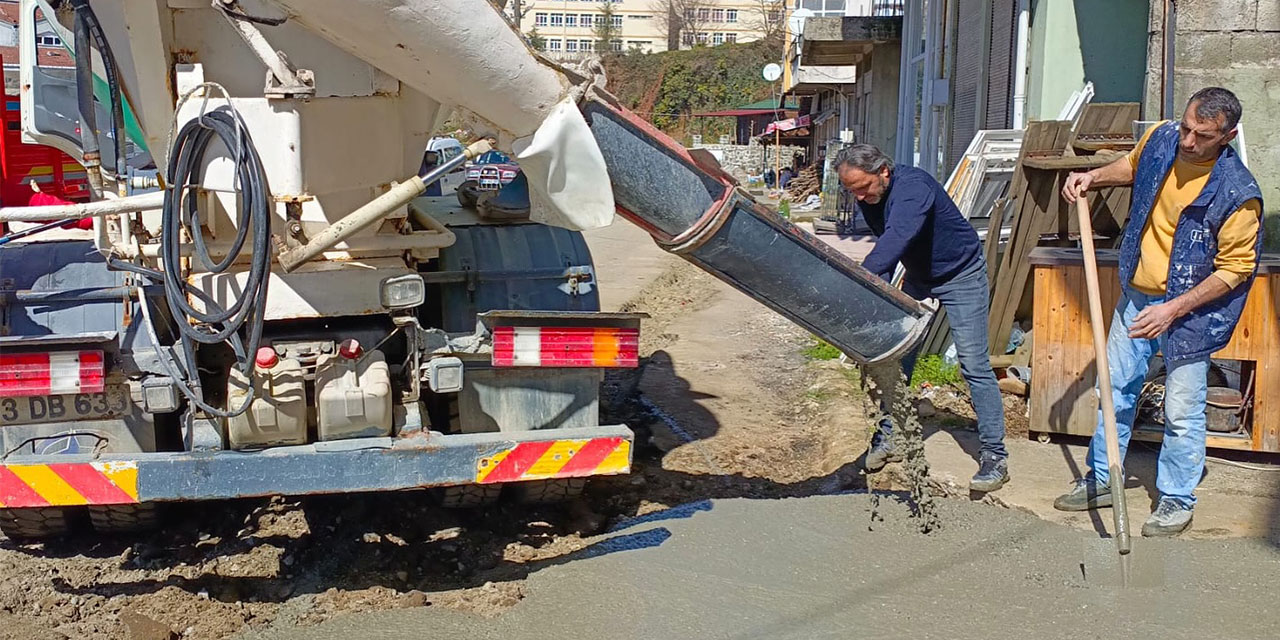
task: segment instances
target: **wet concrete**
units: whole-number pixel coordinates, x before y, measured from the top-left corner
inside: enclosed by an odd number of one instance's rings
[[[1273,637],[1280,555],[1264,544],[1252,541],[1135,540],[1129,588],[1122,587],[1113,543],[1089,533],[1046,522],[1026,513],[951,499],[937,503],[945,526],[927,535],[918,532],[904,499],[888,495],[881,502],[884,521],[870,521],[871,498],[866,493],[781,500],[717,500],[688,505],[621,528],[561,564],[546,567],[527,578],[524,601],[495,618],[482,618],[435,607],[348,616],[315,627],[245,635],[245,639],[449,638],[556,638],[564,640],[614,638],[784,639],[847,638],[1253,638]]]

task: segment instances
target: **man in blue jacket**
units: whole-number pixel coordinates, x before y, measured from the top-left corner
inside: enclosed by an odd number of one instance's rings
[[[1068,176],[1063,189],[1064,198],[1071,203],[1092,187],[1133,184],[1131,208],[1122,239],[1119,270],[1122,293],[1109,328],[1107,350],[1121,458],[1127,451],[1139,393],[1155,351],[1162,351],[1166,365],[1165,428],[1157,468],[1158,505],[1142,528],[1143,536],[1172,536],[1190,528],[1196,499],[1193,493],[1203,474],[1205,462],[1207,377],[1211,355],[1227,345],[1239,320],[1258,265],[1262,235],[1262,197],[1257,181],[1229,145],[1236,135],[1243,106],[1227,88],[1209,87],[1193,94],[1179,122],[1168,121],[1149,128],[1131,153],[1103,167]],[[1055,500],[1057,510],[1076,511],[1112,506],[1112,488],[1101,414],[1087,460],[1089,470],[1068,493]],[[1123,479],[1115,479],[1117,490],[1123,490]]]
[[[903,291],[917,299],[936,298],[947,312],[963,376],[968,385],[977,417],[981,449],[978,472],[971,480],[970,489],[984,492],[998,490],[1008,479],[1003,404],[988,354],[989,285],[985,260],[977,234],[942,187],[930,174],[912,167],[898,167],[875,146],[860,144],[842,148],[835,163],[842,185],[856,197],[858,209],[878,239],[862,265],[888,282],[899,262],[905,269]],[[901,459],[889,440],[892,424],[887,419],[880,424],[863,463],[869,472],[878,471],[887,462]],[[914,353],[903,360],[903,370],[909,378],[916,358]]]

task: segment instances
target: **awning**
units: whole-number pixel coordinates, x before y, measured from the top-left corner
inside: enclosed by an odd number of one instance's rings
[[[810,126],[811,122],[811,115],[806,115],[773,122],[768,125],[762,134],[770,134],[777,130],[784,132]]]

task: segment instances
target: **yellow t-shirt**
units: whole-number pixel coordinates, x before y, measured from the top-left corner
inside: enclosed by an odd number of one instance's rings
[[[1177,158],[1159,191],[1141,237],[1139,262],[1131,284],[1136,289],[1149,295],[1162,295],[1166,293],[1170,259],[1175,229],[1182,210],[1196,199],[1207,183],[1214,163],[1201,164],[1188,162]],[[1253,271],[1256,261],[1255,243],[1261,216],[1260,200],[1252,199],[1245,203],[1224,222],[1218,233],[1218,251],[1213,274],[1233,289],[1245,281]],[[1149,138],[1160,123],[1148,129],[1127,157],[1135,172],[1142,152]]]

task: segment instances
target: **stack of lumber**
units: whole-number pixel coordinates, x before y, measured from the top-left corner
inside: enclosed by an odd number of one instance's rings
[[[820,193],[822,188],[817,165],[810,165],[799,172],[789,183],[787,189],[788,198],[793,202],[803,202],[811,195]]]
[[[1071,207],[1060,194],[1064,181],[1071,172],[1084,171],[1109,164],[1133,146],[1132,123],[1138,116],[1138,105],[1134,103],[1089,104],[1075,133],[1070,121],[1033,122],[1028,125],[1007,199],[1000,203],[991,217],[984,248],[991,288],[991,304],[988,329],[990,350],[994,366],[1002,366],[1013,322],[1029,318],[1033,299],[1030,283],[1030,253],[1036,246],[1075,246],[1079,232]],[[1116,187],[1090,192],[1089,197],[1095,235],[1103,236],[1095,242],[1099,248],[1115,247],[1128,213],[1130,187]],[[1107,144],[1098,146],[1094,155],[1076,155],[1076,138],[1106,139]],[[1010,227],[1007,243],[999,242],[1002,223]]]

